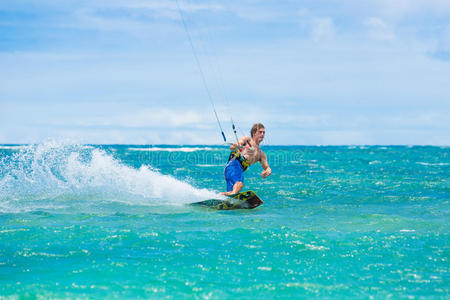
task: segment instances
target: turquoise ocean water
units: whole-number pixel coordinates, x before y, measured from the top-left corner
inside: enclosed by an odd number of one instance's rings
[[[263,170],[257,164],[245,172],[245,189],[252,189],[265,201],[262,206],[253,210],[216,211],[190,206],[189,203],[214,197],[216,192],[224,191],[223,168],[229,152],[223,146],[100,146],[48,142],[33,146],[0,145],[0,296],[11,297],[65,298],[125,297],[150,298],[205,298],[209,299],[318,297],[323,298],[407,298],[449,298],[449,253],[450,147],[369,146],[365,147],[263,146],[274,174],[263,181],[258,174]]]

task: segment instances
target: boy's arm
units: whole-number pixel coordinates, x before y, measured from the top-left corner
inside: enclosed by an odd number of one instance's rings
[[[250,142],[250,137],[246,136],[241,137],[238,141],[238,143],[236,142],[234,143],[230,146],[230,150],[234,150],[239,146],[241,146],[245,145],[245,144]],[[237,144],[239,143],[239,145]]]
[[[268,163],[267,158],[264,152],[262,152],[262,155],[260,163],[264,170],[261,174],[262,177],[265,178],[271,175],[271,168],[270,168]]]

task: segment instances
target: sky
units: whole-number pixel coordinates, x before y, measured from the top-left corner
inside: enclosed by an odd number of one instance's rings
[[[450,1],[446,0],[285,0],[247,0],[209,1],[171,0],[0,0],[0,143],[39,143],[49,139],[62,139],[95,144],[219,144],[223,142],[214,113],[215,108],[228,140],[232,142],[231,119],[238,125],[238,135],[247,134],[253,123],[260,122],[266,126],[265,145],[450,145]]]

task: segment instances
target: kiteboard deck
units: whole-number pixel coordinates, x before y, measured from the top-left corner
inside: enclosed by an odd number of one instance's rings
[[[258,207],[264,202],[258,197],[254,191],[246,191],[240,193],[227,196],[229,199],[224,200],[218,199],[210,199],[199,202],[194,203],[190,204],[196,206],[201,206],[219,210],[223,210],[246,209],[252,209]]]

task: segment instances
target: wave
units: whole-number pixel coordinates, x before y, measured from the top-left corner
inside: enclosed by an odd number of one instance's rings
[[[446,166],[450,165],[450,163],[434,163],[420,162],[416,162],[416,164],[427,166]]]
[[[21,145],[10,146],[0,145],[0,150],[19,150],[26,149],[27,146]]]
[[[180,148],[174,147],[170,148],[154,147],[150,147],[148,148],[128,148],[128,150],[135,151],[147,151],[151,152],[156,151],[178,152],[186,152],[205,151],[210,151],[215,150],[215,149],[208,147],[178,147]]]
[[[149,165],[143,165],[138,168],[132,168],[104,151],[93,147],[56,142],[47,142],[42,144],[28,146],[15,153],[0,160],[0,212],[19,212],[52,209],[75,209],[88,206],[101,206],[108,203],[119,202],[131,205],[180,205],[217,197],[215,192],[205,189],[198,189],[186,182],[177,179],[169,175],[163,175]]]
[[[196,164],[197,167],[203,167],[207,168],[212,167],[221,167],[224,165],[218,164]]]

